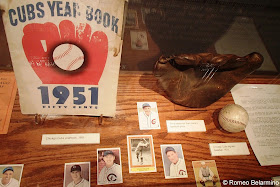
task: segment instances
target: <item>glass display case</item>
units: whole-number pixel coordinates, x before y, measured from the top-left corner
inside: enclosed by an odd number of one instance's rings
[[[9,119],[6,134],[0,134],[0,141],[2,146],[0,166],[1,170],[0,180],[7,170],[12,171],[11,167],[21,186],[61,186],[66,177],[70,182],[71,165],[64,176],[65,163],[73,163],[77,171],[82,173],[93,187],[99,183],[97,177],[102,169],[107,163],[104,153],[110,151],[109,155],[119,162],[114,165],[121,165],[121,179],[116,186],[205,186],[241,185],[270,185],[272,180],[279,175],[279,151],[276,151],[271,155],[265,155],[266,159],[274,160],[277,164],[260,164],[248,133],[244,131],[233,133],[225,131],[219,123],[219,115],[222,108],[229,104],[237,103],[238,99],[233,98],[233,88],[236,84],[280,86],[280,55],[278,51],[280,47],[280,2],[276,0],[261,1],[217,0],[129,0],[125,13],[125,22],[121,36],[122,42],[120,61],[120,70],[117,81],[116,113],[114,117],[73,115],[53,115],[45,114],[27,115],[21,113],[20,102],[21,98],[15,90],[3,94],[16,96],[9,103],[11,113],[3,113],[2,121]],[[272,92],[260,95],[264,98],[260,102],[272,108],[261,109],[253,115],[249,112],[249,121],[259,115],[262,124],[251,131],[257,135],[266,137],[273,136],[277,137],[261,146],[271,146],[279,150],[278,135],[269,128],[268,113],[273,110],[274,114],[279,114],[279,99],[273,97]],[[14,72],[3,23],[1,10],[0,19],[0,72]],[[243,143],[249,154],[233,154],[244,150],[239,147],[229,156],[213,156],[212,143]],[[172,153],[179,160],[184,160],[184,177],[169,176],[172,162],[168,157]],[[142,127],[140,123],[140,113],[147,118],[146,107],[150,107],[151,113],[157,113],[156,128]],[[68,145],[56,143],[52,144],[42,144],[43,135],[60,135],[61,139],[72,139]],[[243,72],[239,67],[257,59],[250,60],[248,55],[254,52],[261,55],[260,65]],[[213,171],[212,182],[200,180],[199,173],[205,164]],[[164,71],[164,82],[158,76],[164,67],[156,64],[164,61],[171,66]],[[273,128],[279,129],[279,116],[273,116]],[[83,134],[99,134],[88,139],[90,143],[84,143]],[[118,176],[110,173],[110,185]],[[80,168],[77,163],[87,164],[86,169]],[[191,95],[186,105],[181,101]],[[153,159],[145,161],[145,154]],[[248,101],[243,105],[249,111]],[[106,103],[108,108],[115,103]],[[170,149],[165,153],[163,147]],[[253,92],[245,97],[254,96]],[[152,170],[145,173],[144,169]],[[152,169],[147,163],[151,162]],[[262,91],[269,87],[262,87]],[[35,105],[31,101],[30,106]],[[142,143],[142,147],[137,146]],[[180,153],[176,156],[176,151]]]

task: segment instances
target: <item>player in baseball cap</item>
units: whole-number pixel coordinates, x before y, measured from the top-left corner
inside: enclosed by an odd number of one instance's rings
[[[213,182],[213,186],[216,186],[217,178],[217,177],[209,167],[205,161],[201,161],[201,166],[199,170],[199,174],[200,182],[202,186],[206,186],[205,185],[207,181],[211,181]]]
[[[138,112],[139,117],[139,121],[140,129],[155,129],[159,128],[159,118],[157,112],[152,111],[157,109],[156,108],[153,103],[148,103],[146,102],[139,106],[138,104],[138,107],[142,106],[142,110],[141,108]],[[152,107],[153,105],[153,109]]]
[[[84,187],[90,187],[90,185],[88,181],[82,177],[81,172],[81,166],[79,165],[74,165],[71,167],[70,174],[71,176],[73,181],[68,184],[67,187],[77,187],[75,186]]]
[[[19,181],[13,178],[14,170],[14,168],[10,166],[9,166],[5,168],[4,168],[2,172],[3,176],[2,174],[2,178],[0,178],[0,186],[19,186]]]
[[[144,103],[142,106],[142,108],[149,107],[151,107],[149,103]]]
[[[176,164],[177,163],[179,159],[178,155],[173,147],[166,147],[165,152],[169,160],[174,164]]]
[[[14,172],[14,171],[13,167],[9,167],[11,166],[4,168],[3,173],[2,171],[3,175],[6,171],[10,171]]]
[[[105,150],[103,153],[103,159],[105,163],[105,166],[103,167],[98,175],[98,184],[106,184],[121,183],[122,181],[122,170],[120,165],[116,163],[115,162],[116,157],[113,151],[111,150]]]
[[[111,150],[107,150],[105,151],[104,151],[103,155],[104,157],[110,154],[114,156],[115,156],[113,152]]]
[[[168,147],[165,148],[165,152],[167,157],[171,163],[169,167],[170,171],[170,177],[178,177],[187,175],[186,171],[186,167],[185,164],[184,159],[178,157],[178,154],[173,147],[168,146]]]
[[[165,152],[167,155],[167,152],[171,151],[176,152],[174,148],[172,147],[166,147]]]
[[[80,165],[73,165],[71,168],[71,172],[76,171],[80,171],[81,173],[81,169]]]
[[[137,160],[142,165],[144,161],[143,153],[143,149],[148,147],[149,145],[149,143],[144,139],[146,138],[142,138],[138,143],[135,149],[135,152]]]

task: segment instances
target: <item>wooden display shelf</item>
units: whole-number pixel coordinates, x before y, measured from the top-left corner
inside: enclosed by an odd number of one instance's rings
[[[238,181],[249,180],[271,180],[271,177],[279,176],[280,166],[260,166],[254,154],[246,136],[245,132],[241,132],[233,134],[225,132],[219,127],[216,118],[219,110],[228,103],[234,103],[230,92],[218,101],[208,107],[204,110],[175,110],[174,104],[167,99],[163,91],[158,88],[156,79],[151,72],[121,72],[119,78],[117,101],[117,110],[115,118],[103,118],[103,124],[99,126],[98,117],[80,116],[46,116],[40,125],[36,125],[34,121],[34,115],[24,115],[20,113],[19,98],[17,94],[9,128],[8,134],[4,135],[0,135],[1,149],[0,156],[0,164],[24,164],[21,186],[25,187],[62,186],[64,177],[64,164],[72,162],[91,162],[91,186],[97,185],[97,148],[107,148],[120,147],[123,172],[123,184],[118,184],[113,186],[196,186],[195,182],[195,178],[192,165],[192,161],[206,160],[215,160],[221,180],[234,180]],[[155,149],[157,172],[153,173],[147,173],[129,174],[128,169],[127,135],[152,135]],[[160,144],[182,144],[188,175],[188,179],[165,179],[161,153],[160,148]],[[101,143],[97,145],[61,145],[41,146],[42,134],[63,134],[65,133],[100,133],[101,139]],[[157,102],[161,128],[160,130],[139,130],[138,116],[137,111],[137,103],[142,101]],[[247,142],[251,155],[243,156],[210,157],[209,143],[219,143],[222,142]],[[204,120],[207,132],[182,133],[167,133],[166,120]],[[275,76],[255,75],[251,75],[240,83],[280,84],[280,78]]]

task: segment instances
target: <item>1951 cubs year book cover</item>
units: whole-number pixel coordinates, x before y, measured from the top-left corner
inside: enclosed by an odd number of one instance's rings
[[[122,38],[126,0],[70,0],[64,1],[28,0],[24,1],[18,0],[1,0],[0,6],[3,11],[3,20],[11,57],[19,91],[21,110],[23,114],[48,114],[73,115],[114,116],[116,109],[116,100],[118,79],[122,45]]]

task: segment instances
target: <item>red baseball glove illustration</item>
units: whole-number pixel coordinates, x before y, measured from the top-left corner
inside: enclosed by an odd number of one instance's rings
[[[98,85],[100,78],[101,77],[106,63],[108,51],[108,42],[107,35],[103,32],[97,31],[91,34],[92,29],[91,29],[90,25],[80,23],[75,29],[75,25],[70,20],[62,20],[59,25],[59,30],[55,24],[49,22],[42,24],[35,23],[26,25],[23,30],[24,34],[22,41],[24,52],[31,66],[43,84],[75,84]],[[84,52],[84,63],[80,68],[74,71],[65,71],[56,66],[53,59],[53,52],[56,47],[64,43],[69,43],[77,46]]]

